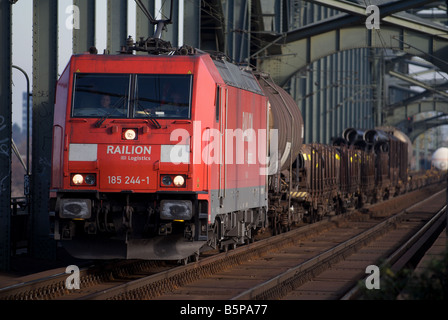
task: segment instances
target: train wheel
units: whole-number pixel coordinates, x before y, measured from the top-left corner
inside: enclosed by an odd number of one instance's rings
[[[365,198],[363,194],[359,194],[356,199],[357,199],[356,203],[355,208],[358,209],[363,207],[365,202]]]
[[[220,247],[220,252],[228,252],[229,250],[229,245],[227,244],[222,244]]]
[[[199,260],[200,253],[198,252],[197,252],[192,255],[185,258],[181,259],[178,260],[178,264],[182,265],[186,265],[190,262],[198,262]]]
[[[225,244],[221,245],[220,252],[229,252],[227,251],[232,250],[236,249],[237,245],[236,243],[227,243],[229,244]]]
[[[193,262],[198,262],[199,260],[200,253],[198,252],[197,251],[194,255],[190,256],[190,261]]]
[[[273,220],[271,224],[272,228],[272,235],[274,236],[279,234],[280,233],[279,230],[279,222],[277,221],[276,216],[271,220]]]
[[[315,223],[315,222],[319,221],[319,217],[318,210],[316,209],[311,209],[310,220],[311,223]]]
[[[245,244],[250,244],[254,242],[255,240],[256,239],[252,236],[246,239],[245,240]]]

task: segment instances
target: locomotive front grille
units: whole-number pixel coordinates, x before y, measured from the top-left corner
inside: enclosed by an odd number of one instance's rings
[[[164,220],[191,220],[193,216],[192,202],[188,200],[162,200],[160,203],[160,218]]]
[[[91,199],[60,199],[59,215],[61,218],[74,219],[87,219],[91,217]]]

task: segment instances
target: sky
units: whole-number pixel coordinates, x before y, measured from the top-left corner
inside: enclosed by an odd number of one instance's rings
[[[12,64],[22,68],[27,73],[30,80],[30,89],[32,92],[32,53],[33,49],[32,34],[32,22],[33,18],[32,11],[33,1],[29,0],[19,0],[12,7],[13,15],[12,24],[13,22],[12,30],[13,34],[12,39]],[[73,0],[58,0],[59,41],[58,62],[58,73],[61,74],[69,60],[72,52],[72,30],[66,26],[66,22],[72,14],[66,12],[67,8],[73,4]],[[12,74],[13,84],[12,92],[13,108],[12,122],[18,124],[23,130],[22,123],[22,114],[23,92],[26,92],[26,83],[25,76],[17,69],[13,68]],[[100,54],[106,47],[106,20],[107,0],[96,0],[96,46]],[[137,8],[134,1],[128,1],[128,34],[135,38],[135,17]],[[161,1],[156,0],[156,3]]]

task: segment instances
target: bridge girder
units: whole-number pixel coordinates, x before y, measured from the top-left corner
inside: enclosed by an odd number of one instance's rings
[[[438,112],[448,114],[448,100],[436,99],[428,100],[419,101],[409,104],[398,107],[392,108],[388,110],[385,119],[385,124],[391,126],[399,126],[404,129],[412,127],[412,124],[408,124],[402,119],[407,119],[415,115],[426,112]]]
[[[415,56],[421,57],[437,66],[444,71],[448,71],[448,64],[444,60],[448,53],[448,29],[444,27],[413,20],[406,16],[398,14],[392,14],[388,16],[382,16],[380,30],[368,30],[365,25],[365,7],[345,2],[345,11],[352,12],[348,14],[341,14],[284,34],[278,34],[277,38],[267,37],[272,42],[282,37],[282,40],[269,47],[267,56],[259,56],[258,65],[260,69],[269,72],[275,81],[282,86],[295,74],[308,66],[312,62],[340,51],[366,47],[375,48],[388,48],[405,52]],[[389,11],[393,13],[410,6],[400,2],[402,6],[395,7]],[[412,1],[413,5],[420,3],[426,3],[435,1]],[[364,8],[364,15],[360,12],[360,8]],[[328,2],[318,1],[325,6]],[[384,4],[379,10],[386,8]]]
[[[11,168],[12,118],[12,35],[11,15],[12,13],[11,3],[4,1],[0,1],[0,40],[2,44],[0,48],[0,123],[0,219],[0,270],[9,271],[9,267],[11,253],[10,244],[10,233],[11,217],[12,213],[10,196],[11,192]]]
[[[404,131],[408,136],[412,142],[414,142],[418,136],[422,134],[428,130],[432,128],[438,127],[444,125],[448,125],[448,120],[447,118],[448,114],[440,114],[440,115],[412,123],[408,125],[408,132]],[[400,127],[405,124],[403,123],[398,125],[398,127]]]

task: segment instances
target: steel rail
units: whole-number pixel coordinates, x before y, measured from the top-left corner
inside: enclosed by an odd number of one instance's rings
[[[445,217],[447,206],[446,204],[442,209],[439,210],[437,214],[426,223],[420,230],[388,257],[380,267],[380,269],[390,264],[392,272],[397,272],[406,266],[415,255],[417,255],[423,246],[428,243],[433,236],[440,233],[443,229],[445,225]],[[359,286],[355,286],[347,292],[340,300],[353,300],[357,298],[361,295],[361,290]],[[365,282],[367,278],[366,276],[363,280]]]
[[[49,295],[61,295],[57,292],[61,292],[65,291],[65,282],[68,276],[68,274],[64,272],[59,272],[42,278],[31,280],[26,282],[14,284],[6,287],[0,288],[0,300],[37,300],[44,299]],[[80,270],[80,279],[84,278],[87,274],[88,268]]]
[[[237,265],[246,260],[252,257],[259,257],[267,253],[295,242],[299,241],[298,237],[304,237],[315,234],[322,229],[327,229],[334,226],[334,222],[345,219],[353,213],[348,213],[343,215],[333,216],[324,220],[288,232],[239,247],[234,250],[211,256],[185,266],[181,266],[143,278],[126,283],[79,298],[79,300],[100,300],[115,299],[119,300],[136,299],[141,299],[142,295],[146,298],[155,297],[159,295],[163,295],[163,291],[168,291],[224,269]]]
[[[232,300],[250,300],[269,299],[273,297],[281,296],[290,291],[305,281],[304,278],[307,278],[323,265],[330,265],[342,260],[345,255],[348,255],[372,240],[385,233],[398,222],[403,219],[409,210],[435,197],[446,190],[442,190],[429,198],[414,205],[390,217],[384,221],[348,240],[320,254],[315,257],[300,264],[265,282],[258,285],[232,298]],[[437,219],[442,220],[438,214],[428,222],[427,222],[423,228],[400,248],[392,258],[396,260],[403,255],[403,252],[416,242],[417,236],[425,232]],[[439,213],[444,212],[445,206]],[[344,295],[343,299],[347,299]]]
[[[70,294],[70,290],[66,289],[66,281],[70,274],[65,272],[55,271],[54,274],[20,283],[13,284],[2,288],[0,288],[0,300],[37,300],[56,299]],[[138,261],[129,261],[125,260],[104,268],[102,266],[92,265],[88,262],[84,265],[80,267],[79,275],[80,279],[80,285],[84,287],[88,287],[96,283],[101,283],[105,281],[114,273],[125,273],[125,270],[133,267],[138,268],[146,262]]]

